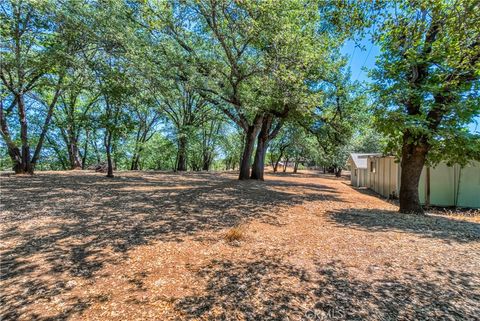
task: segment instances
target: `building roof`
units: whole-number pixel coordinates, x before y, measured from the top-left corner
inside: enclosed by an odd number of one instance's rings
[[[367,169],[367,158],[370,156],[378,156],[382,154],[378,153],[351,153],[348,160],[349,163],[354,165],[357,168],[363,169]]]

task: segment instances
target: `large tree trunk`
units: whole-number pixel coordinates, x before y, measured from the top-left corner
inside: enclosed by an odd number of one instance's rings
[[[264,180],[264,169],[265,157],[268,144],[268,139],[258,139],[257,142],[257,147],[253,164],[250,179]]]
[[[23,169],[22,158],[21,153],[19,148],[15,146],[13,147],[8,146],[7,149],[9,155],[12,161],[12,170],[16,173],[14,174],[19,174],[24,173]]]
[[[410,135],[405,132],[403,140],[401,168],[401,181],[399,197],[400,197],[400,207],[399,211],[402,213],[423,214],[424,211],[420,203],[418,188],[421,173],[425,163],[427,154],[429,149],[425,139],[421,139],[415,143],[410,142]]]
[[[267,114],[263,119],[261,128],[260,132],[258,136],[257,144],[257,148],[253,165],[252,170],[251,179],[255,179],[264,180],[264,170],[265,164],[266,152],[268,148],[268,143],[277,136],[281,128],[283,123],[282,121],[278,122],[276,126],[271,131],[274,118],[272,114]]]
[[[296,159],[294,165],[293,173],[296,174],[298,170],[298,162]]]
[[[17,174],[23,173],[23,166],[21,160],[21,155],[20,151],[18,147],[16,147],[12,150],[9,149],[8,152],[13,162],[12,170]]]
[[[251,179],[264,180],[264,170],[265,158],[266,152],[270,138],[270,130],[272,122],[272,116],[268,115],[263,119],[262,125],[257,141],[257,146],[254,160],[252,168],[252,172],[250,177]]]
[[[177,171],[186,171],[187,169],[187,161],[186,157],[187,147],[187,139],[186,137],[182,135],[179,139],[178,144],[178,154]]]
[[[244,147],[240,164],[240,168],[239,179],[244,180],[249,179],[250,175],[251,160],[253,152],[256,137],[258,133],[259,127],[254,125],[250,125],[245,135]]]
[[[20,150],[13,141],[10,135],[7,122],[3,110],[3,101],[0,101],[0,114],[1,134],[7,146],[7,151],[12,161],[12,168],[15,173],[20,173],[22,170],[22,166],[21,161],[22,159]],[[17,103],[16,98],[14,102],[15,105]]]

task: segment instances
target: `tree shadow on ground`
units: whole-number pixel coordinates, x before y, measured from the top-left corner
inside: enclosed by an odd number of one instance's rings
[[[147,173],[126,175],[110,179],[101,174],[74,172],[69,174],[55,173],[40,173],[32,177],[2,177],[2,191],[1,214],[2,225],[1,274],[2,287],[0,312],[4,320],[23,318],[42,320],[42,316],[34,315],[29,306],[41,300],[48,300],[59,293],[71,291],[71,286],[66,285],[71,277],[92,278],[107,263],[116,264],[126,257],[128,250],[152,241],[182,242],[186,237],[195,237],[203,232],[216,231],[234,226],[252,219],[258,219],[269,224],[279,224],[277,217],[282,208],[317,200],[339,200],[336,191],[320,184],[302,184],[274,179],[263,182],[237,181],[234,173],[228,174],[205,173],[199,174]],[[53,319],[67,319],[71,314],[80,312],[88,306],[83,297],[63,303],[67,308]],[[299,194],[287,189],[302,188],[306,193]]]
[[[239,320],[275,320],[282,316],[301,313],[301,306],[296,304],[307,299],[308,293],[304,293],[302,288],[297,289],[286,286],[287,283],[295,284],[302,279],[303,270],[283,263],[279,259],[266,258],[265,260],[238,262],[214,260],[197,274],[198,278],[206,280],[205,295],[187,297],[179,301],[176,307],[186,319]]]
[[[323,171],[317,170],[301,170],[296,173],[294,173],[290,171],[285,172],[281,171],[274,172],[270,170],[265,173],[274,177],[290,177],[313,178],[319,178],[338,181],[345,181],[349,179],[349,177],[344,175],[340,177],[338,177],[334,174],[328,173],[323,173]]]
[[[476,242],[480,241],[480,224],[478,223],[463,221],[436,215],[419,215],[403,214],[393,211],[388,211],[377,209],[344,209],[340,210],[328,212],[329,220],[341,226],[371,232],[382,232],[396,230],[400,232],[411,233],[430,238],[440,239],[447,242]]]
[[[185,320],[351,320],[475,320],[480,313],[480,291],[475,285],[477,275],[447,271],[438,271],[433,274],[404,273],[400,278],[384,278],[373,280],[355,279],[339,261],[333,261],[327,264],[318,264],[312,273],[277,258],[267,257],[263,260],[234,262],[230,261],[214,261],[197,273],[198,277],[205,279],[206,283],[203,294],[184,298],[177,302],[176,308]]]
[[[391,197],[386,197],[368,187],[357,187],[353,186],[350,184],[345,182],[344,184],[348,186],[353,189],[359,193],[366,195],[375,197],[376,198],[398,206],[399,205],[399,201],[396,195],[395,199]]]

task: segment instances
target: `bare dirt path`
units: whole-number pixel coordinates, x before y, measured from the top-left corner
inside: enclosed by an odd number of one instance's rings
[[[197,173],[181,174],[146,172],[126,172],[111,180],[91,172],[41,172],[32,178],[3,175],[1,179],[1,270],[0,315],[2,320],[480,320],[480,221],[478,217],[467,218],[439,216],[416,217],[396,213],[397,207],[364,191],[351,189],[346,180],[309,172],[297,175],[267,175],[265,182],[237,182],[235,173]],[[234,227],[240,230],[241,240],[227,241],[225,235]]]

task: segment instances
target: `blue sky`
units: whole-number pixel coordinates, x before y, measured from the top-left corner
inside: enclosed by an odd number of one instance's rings
[[[364,40],[356,45],[354,41],[348,41],[341,50],[342,54],[346,55],[350,58],[349,62],[351,70],[352,78],[354,80],[364,81],[369,82],[370,80],[368,76],[366,71],[362,70],[362,68],[374,68],[376,56],[380,54],[379,46],[372,44],[369,40]]]
[[[380,53],[380,48],[367,39],[364,39],[356,45],[353,41],[349,41],[342,47],[341,53],[349,57],[349,63],[351,70],[351,75],[352,79],[364,82],[370,82],[371,80],[368,76],[366,71],[361,69],[368,68],[373,68],[375,65],[375,59]],[[480,134],[480,117],[477,117],[469,126],[470,131]]]

